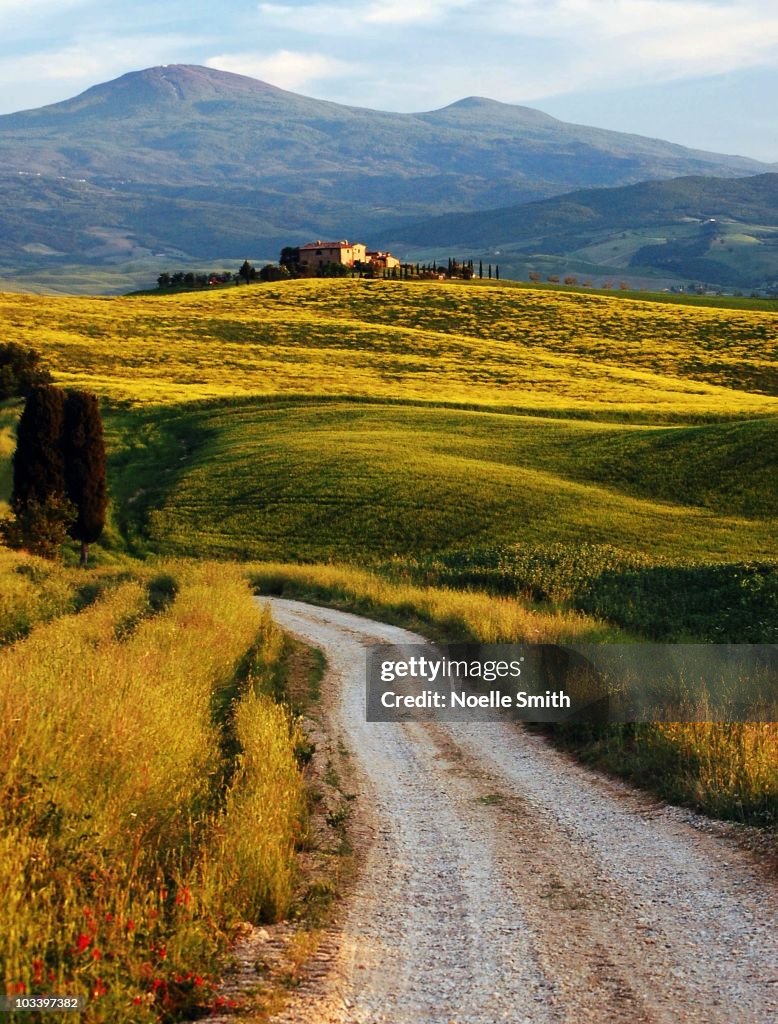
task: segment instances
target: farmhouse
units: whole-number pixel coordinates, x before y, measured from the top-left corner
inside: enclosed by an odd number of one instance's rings
[[[317,270],[334,263],[350,267],[361,264],[373,263],[379,268],[390,268],[399,266],[401,262],[388,252],[376,251],[368,251],[363,243],[351,242],[344,240],[329,242],[319,240],[299,247],[299,262],[301,267]]]
[[[366,261],[381,269],[389,269],[400,266],[400,261],[389,252],[379,251],[372,251],[368,250],[366,254]]]

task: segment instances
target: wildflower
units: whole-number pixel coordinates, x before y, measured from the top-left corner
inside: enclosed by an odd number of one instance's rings
[[[127,932],[133,932],[136,927],[135,923],[133,919],[128,919],[125,924],[125,928]]]
[[[188,887],[184,886],[177,892],[175,900],[177,905],[189,906],[191,902],[191,892]]]
[[[33,973],[33,981],[38,983],[43,981],[43,969],[44,965],[42,959],[38,958],[32,961]]]
[[[80,933],[77,938],[76,945],[78,952],[82,952],[86,950],[89,946],[92,940],[91,936],[84,933]]]
[[[97,948],[92,949],[92,958],[94,961],[98,961],[102,959],[102,952]]]
[[[11,985],[11,994],[24,994],[26,991],[26,987],[23,982],[19,981]]]
[[[93,998],[97,999],[103,996],[107,991],[107,987],[101,978],[97,978],[95,985],[92,991]]]

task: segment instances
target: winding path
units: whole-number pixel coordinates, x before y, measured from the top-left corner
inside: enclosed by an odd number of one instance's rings
[[[358,816],[369,834],[364,863],[337,940],[334,966],[322,990],[302,995],[282,1019],[313,1024],[600,1024],[766,1024],[778,1021],[778,904],[776,887],[719,827],[691,813],[657,803],[623,785],[591,773],[533,735],[507,723],[367,724],[364,711],[365,645],[378,642],[402,646],[425,642],[413,633],[352,615],[281,599],[259,599],[268,602],[279,625],[324,652],[330,665],[327,684],[334,734],[349,752],[359,789]]]

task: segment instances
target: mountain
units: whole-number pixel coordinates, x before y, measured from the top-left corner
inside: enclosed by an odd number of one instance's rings
[[[473,213],[442,216],[391,228],[378,243],[447,251],[483,252],[489,259],[496,250],[504,267],[516,262],[541,265],[549,257],[570,271],[659,275],[736,288],[778,288],[778,172],[727,180],[697,176],[614,188],[577,190],[552,199]]]
[[[402,114],[351,107],[300,96],[253,79],[202,67],[171,65],[130,73],[57,104],[0,117],[0,268],[44,263],[118,260],[155,253],[207,258],[217,253],[274,255],[279,245],[325,235],[370,237],[379,227],[438,214],[526,202],[589,186],[610,186],[693,173],[729,177],[762,172],[766,166],[745,158],[706,153],[655,140],[564,123],[530,108],[471,97],[432,112]]]

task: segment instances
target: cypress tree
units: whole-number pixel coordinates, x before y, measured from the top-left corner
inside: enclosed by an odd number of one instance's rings
[[[68,531],[72,538],[81,542],[81,566],[87,566],[89,545],[97,540],[103,531],[108,500],[106,474],[106,456],[101,415],[96,395],[82,391],[69,391],[65,403],[63,441],[66,494],[77,510],[77,516]]]
[[[30,391],[17,428],[17,445],[13,460],[13,484],[11,500],[14,518],[0,523],[0,535],[10,547],[26,549],[44,557],[55,558],[65,539],[68,527],[74,518],[75,510],[65,496],[64,463],[62,445],[65,393],[50,385],[35,385]]]
[[[13,461],[13,476],[12,507],[16,513],[24,511],[31,502],[41,505],[52,499],[63,499],[65,491],[64,459],[61,443],[64,419],[65,392],[51,385],[39,385],[32,388],[28,397],[17,428],[17,443]]]

